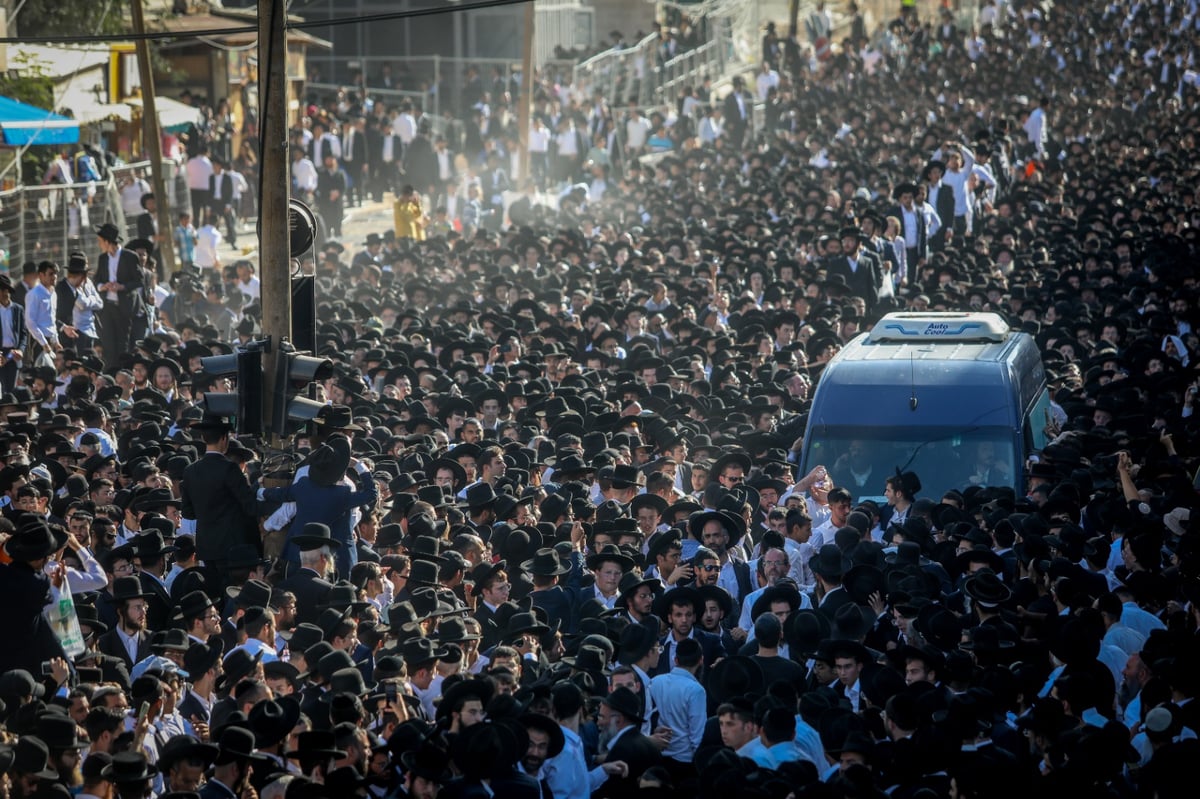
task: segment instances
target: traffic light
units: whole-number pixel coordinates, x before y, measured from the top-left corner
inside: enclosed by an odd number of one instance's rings
[[[264,391],[261,348],[238,349],[234,354],[205,357],[200,359],[203,372],[212,377],[236,379],[236,388],[235,392],[206,392],[200,404],[206,414],[225,417],[234,417],[236,433],[247,435],[260,435],[263,431],[263,409]]]
[[[272,408],[272,431],[281,437],[295,431],[299,425],[316,417],[323,404],[305,396],[313,382],[326,380],[333,375],[333,362],[326,358],[313,357],[309,352],[297,352],[286,342],[281,344],[277,357],[277,368]]]

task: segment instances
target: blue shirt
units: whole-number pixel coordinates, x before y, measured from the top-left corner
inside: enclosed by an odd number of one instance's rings
[[[802,716],[796,715],[796,733],[793,741],[799,752],[799,759],[809,760],[819,767],[826,762],[825,757],[825,749],[818,732],[800,717]]]
[[[1157,617],[1141,608],[1135,602],[1125,602],[1123,606],[1123,610],[1120,622],[1127,627],[1148,638],[1151,632],[1157,629],[1166,629],[1166,625]]]
[[[56,311],[57,301],[56,294],[39,282],[26,296],[26,326],[34,339],[37,343],[46,346],[48,342],[57,343]]]
[[[555,799],[587,799],[608,779],[601,766],[587,771],[583,743],[578,734],[566,727],[562,727],[565,743],[562,753],[544,763],[543,773]]]
[[[676,666],[669,672],[655,677],[650,683],[650,695],[659,712],[659,723],[670,728],[674,733],[670,742],[663,752],[663,756],[685,763],[690,763],[702,739],[707,719],[705,690],[693,674],[687,670]]]

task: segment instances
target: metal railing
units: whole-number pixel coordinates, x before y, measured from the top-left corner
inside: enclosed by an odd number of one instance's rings
[[[440,116],[443,110],[450,110],[456,117],[465,117],[467,109],[457,107],[465,89],[464,80],[466,68],[473,67],[479,71],[485,89],[490,92],[492,84],[491,69],[496,68],[506,91],[514,97],[520,92],[520,60],[489,58],[458,58],[434,55],[429,56],[409,56],[402,59],[388,56],[368,56],[357,59],[363,74],[368,76],[365,84],[306,83],[306,88],[333,94],[344,89],[395,102],[406,98],[421,102],[422,108],[432,116]],[[427,87],[420,89],[391,89],[371,84],[377,77],[379,67],[403,62],[406,70],[404,81],[407,85]],[[570,60],[546,59],[538,69],[540,73],[557,76],[562,82],[573,83],[576,63]]]
[[[704,39],[694,47],[667,59],[662,47],[662,41],[657,34],[651,34],[630,47],[605,51],[575,66],[573,85],[578,97],[591,97],[598,91],[610,105],[626,105],[632,102],[641,107],[672,102],[679,89],[689,84],[698,85],[707,77],[718,81],[733,60],[733,27],[728,17],[710,16],[703,19],[697,28]]]
[[[108,221],[125,230],[126,219],[122,209],[117,185],[111,174],[106,180],[97,182],[20,187],[0,193],[0,269],[9,270],[14,281],[21,279],[20,267],[24,262],[48,260],[65,265],[71,251],[80,250],[88,254],[91,263],[95,263],[100,253],[93,229]]]

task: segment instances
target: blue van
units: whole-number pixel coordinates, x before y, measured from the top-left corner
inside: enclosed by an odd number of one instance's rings
[[[1040,350],[1031,335],[1011,329],[1000,316],[990,313],[929,313],[886,314],[870,331],[854,338],[826,365],[818,381],[806,427],[800,474],[824,464],[834,485],[846,486],[856,499],[882,499],[886,477],[899,470],[916,472],[922,483],[921,495],[937,500],[948,489],[962,489],[973,484],[1011,487],[1024,494],[1026,456],[1047,444],[1044,428],[1051,410]]]

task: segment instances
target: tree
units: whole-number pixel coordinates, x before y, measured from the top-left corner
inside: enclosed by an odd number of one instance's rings
[[[77,35],[82,36],[101,34],[118,33],[125,29],[122,4],[114,2],[90,0],[54,0],[54,2],[27,2],[21,5],[19,16],[9,23],[9,35],[26,37],[59,36]]]

